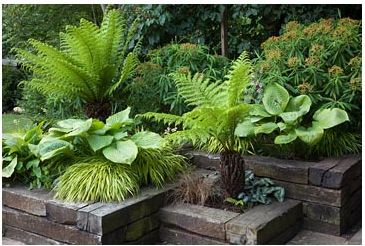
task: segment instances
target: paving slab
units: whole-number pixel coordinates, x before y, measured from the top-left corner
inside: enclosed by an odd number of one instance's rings
[[[4,237],[2,239],[2,245],[25,245],[25,244],[19,241]]]
[[[302,230],[291,240],[286,244],[289,245],[342,245],[346,244],[346,239],[341,237],[324,234],[307,230]]]
[[[355,235],[350,238],[351,239],[347,241],[347,244],[352,245],[361,245],[362,243],[362,229],[361,229],[356,233],[355,234]]]

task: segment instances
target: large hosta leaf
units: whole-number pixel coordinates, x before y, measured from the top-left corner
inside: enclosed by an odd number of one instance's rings
[[[310,108],[312,103],[310,98],[306,95],[301,95],[291,98],[290,99],[288,104],[285,110],[287,112],[298,112],[302,115],[304,115],[309,112]]]
[[[302,116],[300,112],[284,112],[279,115],[282,119],[283,119],[285,123],[294,124],[294,123],[298,118]]]
[[[297,136],[295,132],[296,131],[293,131],[289,132],[289,133],[285,135],[283,134],[276,137],[274,141],[275,144],[285,144],[289,143],[293,141],[297,138]]]
[[[335,108],[331,109],[321,109],[316,111],[313,117],[313,118],[318,124],[321,128],[326,129],[333,127],[342,123],[349,120],[347,113],[343,110],[338,108]]]
[[[270,122],[269,123],[265,123],[256,127],[255,126],[254,132],[256,135],[261,133],[268,134],[272,133],[274,130],[278,128],[278,125],[276,123]]]
[[[112,115],[106,119],[106,124],[111,126],[117,123],[121,124],[126,122],[130,122],[131,118],[130,120],[129,116],[131,108],[129,107],[126,108],[126,109],[113,115]]]
[[[68,153],[73,147],[69,142],[63,140],[57,139],[46,139],[45,141],[41,141],[39,145],[38,144],[40,158],[42,162],[43,161],[49,159],[57,155],[64,153]]]
[[[130,166],[135,159],[136,159],[138,152],[138,148],[136,144],[132,141],[131,140],[128,140],[124,141],[119,141],[114,143],[110,146],[103,149],[102,151],[105,157],[113,162],[118,163],[129,164]]]
[[[65,137],[76,136],[81,135],[83,133],[87,132],[90,128],[92,124],[92,119],[89,119],[81,123],[74,126],[73,130],[65,135]]]
[[[2,177],[9,178],[13,173],[17,164],[17,157],[16,155],[6,167],[2,169]],[[4,165],[4,161],[3,159],[3,163]]]
[[[142,132],[138,132],[131,137],[131,140],[133,140],[137,146],[142,148],[146,149],[150,148],[157,149],[162,147],[164,143],[164,139],[158,134],[153,132],[144,131],[140,131]]]
[[[234,134],[239,137],[246,137],[251,136],[255,134],[255,125],[249,120],[247,120],[237,124]]]
[[[61,136],[64,134],[57,134],[60,133],[67,133],[63,136],[66,137],[77,136],[88,131],[92,125],[93,121],[92,119],[85,120],[75,119],[68,119],[61,121],[57,122],[58,127],[54,127],[49,130],[51,132],[56,136]]]
[[[273,115],[278,115],[284,111],[288,103],[289,99],[289,94],[285,88],[280,85],[276,83],[270,83],[265,89],[263,99],[263,103],[265,108],[267,112]]]
[[[111,144],[114,138],[113,136],[103,136],[95,135],[91,135],[86,138],[90,146],[94,152],[107,146]]]
[[[324,133],[324,131],[322,128],[315,124],[313,124],[313,126],[308,128],[302,127],[299,128],[295,130],[296,133],[299,138],[300,139],[304,142],[311,145],[318,143],[319,141],[322,137]]]

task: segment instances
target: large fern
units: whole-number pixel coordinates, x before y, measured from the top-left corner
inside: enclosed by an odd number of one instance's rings
[[[196,75],[176,73],[170,74],[174,79],[178,92],[184,99],[186,103],[196,107],[191,111],[186,113],[181,116],[157,113],[145,113],[142,117],[159,121],[169,124],[182,125],[182,130],[168,135],[166,138],[178,144],[189,142],[199,148],[214,152],[223,151],[248,151],[251,145],[247,142],[238,139],[234,134],[235,129],[237,124],[243,120],[249,113],[250,106],[242,102],[243,93],[250,80],[251,66],[246,53],[243,53],[233,64],[227,76],[227,80],[222,83],[220,81],[212,82],[201,74],[194,74]]]
[[[111,10],[105,15],[100,27],[89,21],[81,19],[79,26],[67,26],[65,32],[60,34],[60,49],[51,46],[35,40],[29,40],[29,42],[34,48],[33,53],[25,50],[16,49],[18,59],[24,67],[33,73],[33,77],[28,81],[24,81],[29,87],[37,90],[48,97],[59,99],[74,99],[78,98],[87,103],[102,102],[110,102],[113,95],[117,90],[133,73],[139,62],[137,54],[140,48],[140,43],[135,46],[134,50],[128,53],[130,43],[137,29],[137,21],[128,29],[124,19],[118,10]],[[97,117],[97,115],[90,115]]]

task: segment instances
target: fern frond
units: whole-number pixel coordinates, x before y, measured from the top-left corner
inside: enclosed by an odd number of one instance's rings
[[[157,122],[163,122],[164,124],[173,125],[171,124],[177,125],[181,124],[183,122],[183,118],[180,116],[170,114],[162,113],[146,112],[148,113],[145,113],[138,116],[140,116],[145,119],[151,119]]]
[[[205,129],[201,128],[197,128],[193,129],[190,129],[179,131],[169,134],[164,138],[169,141],[173,144],[181,145],[182,144],[188,142],[192,143],[195,147],[200,148],[205,145],[210,138],[211,136],[209,132]]]
[[[227,80],[228,92],[228,106],[234,106],[238,104],[242,96],[245,89],[248,85],[250,81],[250,76],[252,71],[252,67],[250,61],[246,52],[243,52],[239,57],[232,65],[227,75],[226,76]]]
[[[221,88],[225,85],[220,85],[217,83],[212,83],[209,78],[204,78],[204,74],[196,73],[192,78],[190,73],[186,74],[176,72],[171,74],[171,76],[174,80],[179,94],[184,98],[186,103],[190,106],[213,106],[220,105],[224,100],[225,94],[223,88]]]
[[[123,67],[121,73],[121,75],[119,79],[116,83],[111,86],[107,92],[109,95],[113,94],[120,85],[133,75],[133,71],[134,72],[136,67],[139,65],[139,61],[137,56],[133,53],[132,52],[128,54],[124,62]]]

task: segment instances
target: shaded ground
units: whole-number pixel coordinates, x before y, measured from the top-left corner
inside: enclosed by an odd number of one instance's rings
[[[28,118],[22,115],[9,113],[2,115],[2,133],[7,133],[14,132],[32,125],[32,121]]]

